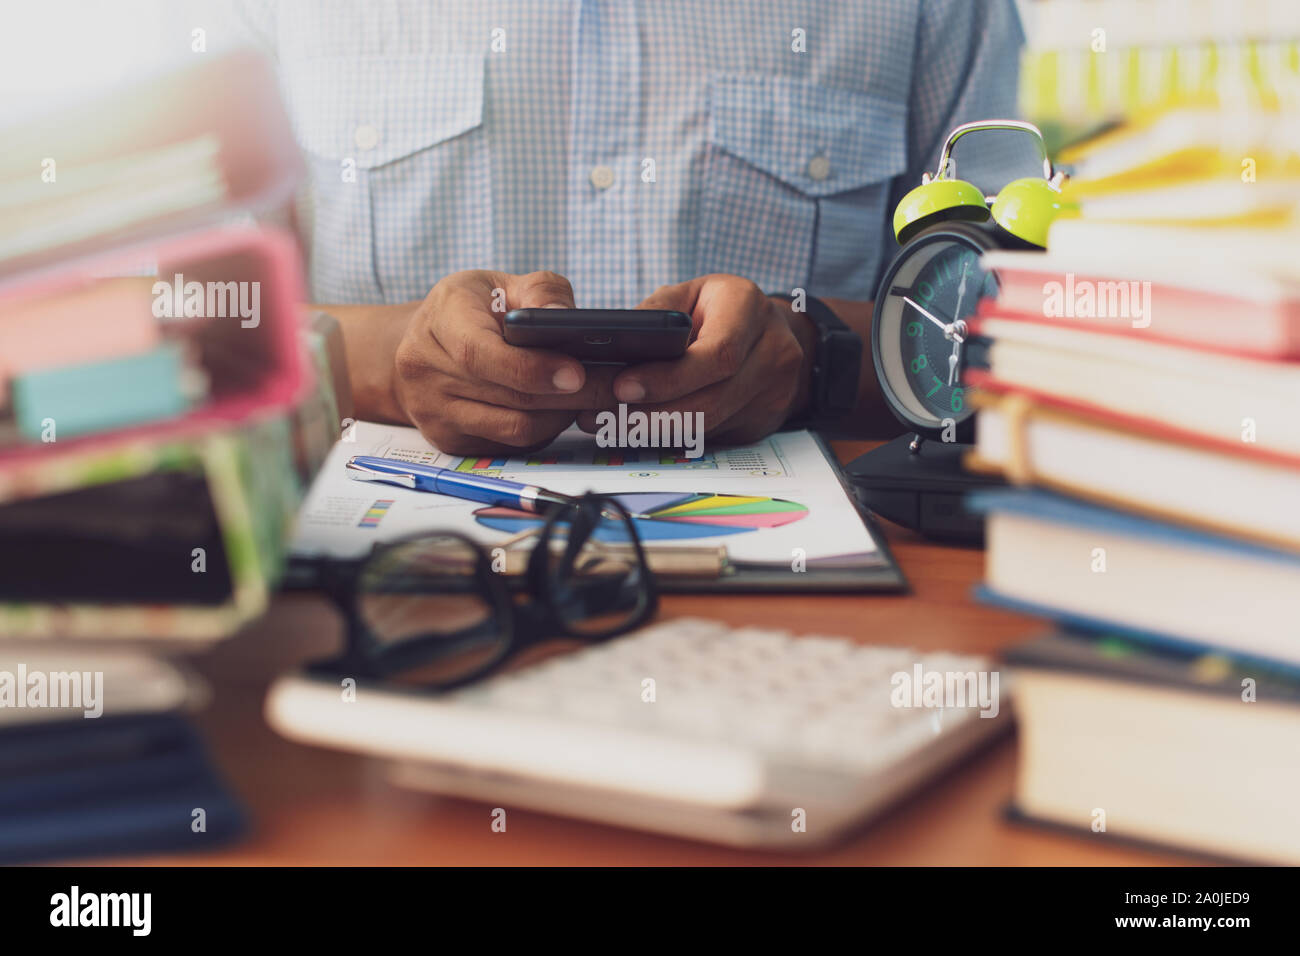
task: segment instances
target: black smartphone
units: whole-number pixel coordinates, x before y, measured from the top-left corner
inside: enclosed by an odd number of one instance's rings
[[[662,310],[552,309],[515,309],[506,314],[503,333],[506,342],[515,346],[543,348],[562,352],[589,364],[627,364],[680,357],[689,343],[692,327],[690,317],[679,311]]]

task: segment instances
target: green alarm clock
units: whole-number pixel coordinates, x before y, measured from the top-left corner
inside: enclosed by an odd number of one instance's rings
[[[889,408],[907,428],[923,437],[968,442],[971,437],[970,411],[966,387],[961,380],[968,332],[966,321],[982,297],[997,294],[996,278],[979,267],[980,255],[996,246],[987,233],[961,222],[925,230],[891,263],[877,297],[872,330],[872,351],[878,380]]]
[[[955,127],[944,145],[937,170],[903,198],[894,215],[894,232],[902,247],[885,272],[875,300],[871,339],[873,361],[884,398],[895,417],[917,436],[914,452],[923,438],[967,444],[974,435],[968,387],[962,379],[970,336],[966,321],[984,297],[997,295],[997,280],[979,266],[983,252],[999,248],[1044,249],[1050,224],[1063,210],[1060,188],[1065,175],[1053,172],[1040,131],[1031,124],[1010,120],[988,120]],[[1035,136],[1043,157],[1044,178],[1031,177],[1010,182],[992,199],[974,185],[951,177],[951,150],[960,137],[978,130],[1014,130]]]
[[[967,322],[983,298],[997,294],[997,280],[980,266],[984,252],[999,248],[1044,249],[1051,221],[1066,212],[1060,189],[1065,175],[1053,171],[1040,131],[1032,125],[1012,120],[990,120],[957,126],[945,141],[937,170],[901,200],[894,215],[894,230],[901,247],[887,267],[875,299],[870,343],[877,376],[888,407],[909,432],[858,457],[845,467],[860,502],[881,516],[930,538],[952,542],[978,543],[983,537],[983,520],[964,507],[965,496],[973,490],[1001,485],[1000,477],[964,469],[965,446],[975,436],[970,386],[962,377],[970,357],[984,345],[971,337]],[[956,179],[950,158],[953,145],[965,134],[977,130],[1011,130],[1033,135],[1041,151],[1044,175],[1011,181],[994,197],[988,197],[974,184]]]

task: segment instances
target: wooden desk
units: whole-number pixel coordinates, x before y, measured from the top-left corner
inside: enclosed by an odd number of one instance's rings
[[[398,790],[386,782],[381,761],[289,743],[272,732],[261,718],[262,702],[271,679],[301,661],[333,652],[341,639],[339,620],[323,598],[299,594],[280,597],[266,618],[196,662],[212,685],[215,699],[199,719],[228,778],[251,810],[255,828],[243,842],[219,853],[129,861],[172,864],[560,865],[825,863],[830,864],[1139,865],[1188,863],[1190,859],[1103,843],[1106,837],[1070,836],[1007,823],[1000,816],[1012,790],[1016,746],[1010,736],[933,783],[842,844],[809,856],[739,851],[510,809],[506,834],[491,832],[488,806]],[[1032,635],[1042,623],[975,604],[969,594],[982,573],[983,552],[933,545],[900,528],[885,525],[886,534],[913,591],[903,596],[665,596],[662,614],[711,616],[739,625],[759,625],[852,636],[862,641],[990,653]],[[838,442],[835,451],[846,461],[870,447],[868,443]]]

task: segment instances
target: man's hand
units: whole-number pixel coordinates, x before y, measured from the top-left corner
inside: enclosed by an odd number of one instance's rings
[[[455,454],[505,453],[544,446],[572,423],[578,411],[611,405],[613,370],[587,371],[577,360],[556,352],[510,346],[501,334],[504,312],[516,308],[574,307],[570,282],[555,273],[539,272],[521,276],[491,271],[464,271],[442,278],[423,301],[412,306],[350,307],[334,310],[341,316],[359,414],[364,417],[411,422],[442,451]]]
[[[731,275],[709,275],[657,290],[638,307],[678,310],[691,316],[695,335],[685,354],[677,360],[642,363],[626,368],[614,379],[614,398],[643,411],[704,412],[704,428],[712,440],[742,443],[755,441],[773,431],[806,405],[816,336],[810,322],[781,301],[767,296],[751,281]],[[582,412],[577,421],[584,430],[596,431],[595,412]]]

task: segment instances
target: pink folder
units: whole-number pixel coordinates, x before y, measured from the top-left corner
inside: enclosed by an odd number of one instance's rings
[[[191,234],[156,244],[159,281],[180,274],[187,281],[222,283],[257,283],[259,310],[256,327],[249,327],[241,316],[169,319],[162,324],[167,334],[190,339],[210,380],[209,401],[181,418],[134,428],[48,444],[19,444],[0,449],[0,469],[36,457],[75,452],[113,442],[135,440],[145,436],[160,440],[281,412],[292,406],[304,388],[306,372],[297,336],[298,314],[304,299],[303,275],[295,239],[279,230],[226,227]],[[41,275],[24,284],[12,284],[0,291],[0,315],[40,308],[40,298],[68,290],[84,291],[100,275],[109,275],[139,261],[138,253],[118,251],[79,261],[75,268]],[[122,328],[123,346],[143,343],[146,334],[139,329],[139,296],[121,297],[114,291],[105,302],[127,308],[65,319],[61,331],[89,324],[96,339],[103,337],[103,328]],[[48,356],[48,349],[59,346],[24,342],[17,351],[28,360]],[[157,331],[160,321],[147,312],[148,321]],[[66,354],[81,353],[85,348],[77,343]],[[120,284],[120,280],[104,280],[101,285]]]

